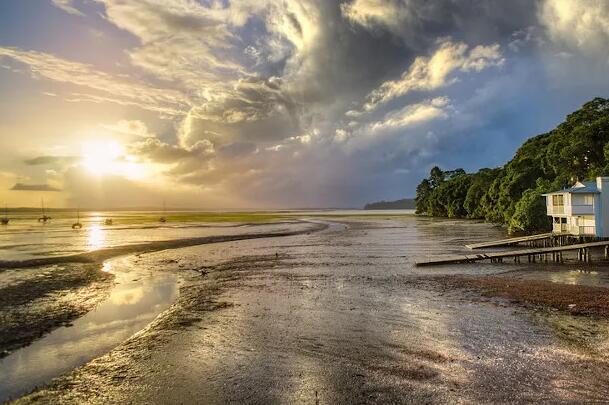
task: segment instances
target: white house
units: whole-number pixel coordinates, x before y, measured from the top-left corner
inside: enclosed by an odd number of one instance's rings
[[[566,233],[574,235],[605,237],[609,237],[609,177],[597,177],[595,181],[579,182],[569,188],[563,190],[545,194],[547,209],[547,215],[552,218],[553,232],[558,233]]]

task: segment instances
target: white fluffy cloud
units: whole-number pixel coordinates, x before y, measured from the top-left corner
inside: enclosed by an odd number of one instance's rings
[[[453,83],[457,79],[451,75],[455,72],[461,72],[480,71],[491,66],[499,66],[503,64],[504,60],[498,44],[487,46],[479,45],[471,48],[464,43],[455,43],[448,41],[441,44],[431,57],[418,56],[409,68],[403,73],[399,79],[384,82],[376,89],[369,94],[363,107],[364,111],[372,111],[380,105],[414,91],[430,91],[438,89]],[[355,118],[359,113],[355,111],[349,111],[348,115]]]
[[[406,106],[396,111],[391,112],[386,115],[383,120],[375,122],[369,125],[370,133],[375,134],[383,131],[404,129],[413,125],[421,124],[439,118],[446,118],[447,114],[446,109],[449,105],[450,100],[446,97],[438,97],[431,100],[424,101],[424,102]]]
[[[355,0],[350,3],[345,3],[340,6],[344,17],[353,22],[368,28],[373,28],[378,25],[387,27],[393,30],[399,30],[401,25],[407,20],[412,17],[411,10],[404,2],[397,0]]]
[[[70,14],[83,16],[83,13],[74,7],[72,3],[73,3],[72,0],[51,0],[52,4]]]
[[[605,0],[544,0],[539,9],[539,16],[540,20],[553,40],[563,44],[572,49],[576,49],[585,53],[600,56],[609,62],[609,3]]]

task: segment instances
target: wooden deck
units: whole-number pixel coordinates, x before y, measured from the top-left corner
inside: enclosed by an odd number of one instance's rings
[[[473,250],[478,249],[495,247],[508,246],[523,243],[537,241],[550,238],[554,236],[559,236],[559,234],[547,233],[541,234],[511,238],[500,240],[488,242],[484,242],[465,245],[468,248]]]
[[[563,262],[562,253],[569,251],[578,251],[578,260],[583,261],[590,262],[590,254],[589,249],[603,247],[605,248],[605,258],[609,257],[609,240],[600,241],[551,247],[529,248],[508,251],[463,255],[443,256],[435,257],[416,262],[416,266],[425,266],[460,263],[469,263],[487,260],[494,262],[503,262],[504,259],[512,259],[516,262],[520,262],[520,258],[527,257],[529,262],[541,262],[545,261],[558,262]]]

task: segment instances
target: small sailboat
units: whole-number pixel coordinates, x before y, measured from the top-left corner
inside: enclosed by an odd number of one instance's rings
[[[4,225],[8,225],[8,224],[10,220],[8,216],[8,212],[6,204],[5,206],[4,215],[0,220],[0,224]]]
[[[38,222],[45,223],[51,220],[52,219],[49,215],[48,217],[45,212],[44,201],[45,200],[41,199],[41,217],[38,218]]]
[[[82,228],[82,224],[80,222],[79,209],[77,209],[77,221],[73,224],[72,225],[72,229],[80,229]]]
[[[166,214],[166,205],[164,200],[163,202],[163,215],[159,218],[159,222],[164,223],[168,222],[167,221]]]

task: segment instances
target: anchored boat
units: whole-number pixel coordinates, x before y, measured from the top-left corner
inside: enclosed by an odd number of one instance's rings
[[[82,224],[80,223],[79,208],[77,211],[77,219],[76,223],[72,224],[72,229],[80,229],[82,228]]]
[[[159,218],[159,222],[164,223],[168,222],[167,221],[166,216],[166,205],[164,200],[163,202],[163,215]]]
[[[46,215],[45,211],[44,202],[44,201],[41,197],[41,217],[38,218],[38,222],[45,223],[51,220],[52,219],[51,217]]]
[[[7,225],[8,224],[10,220],[8,216],[8,212],[6,204],[5,206],[4,215],[0,220],[0,224],[5,225]]]

